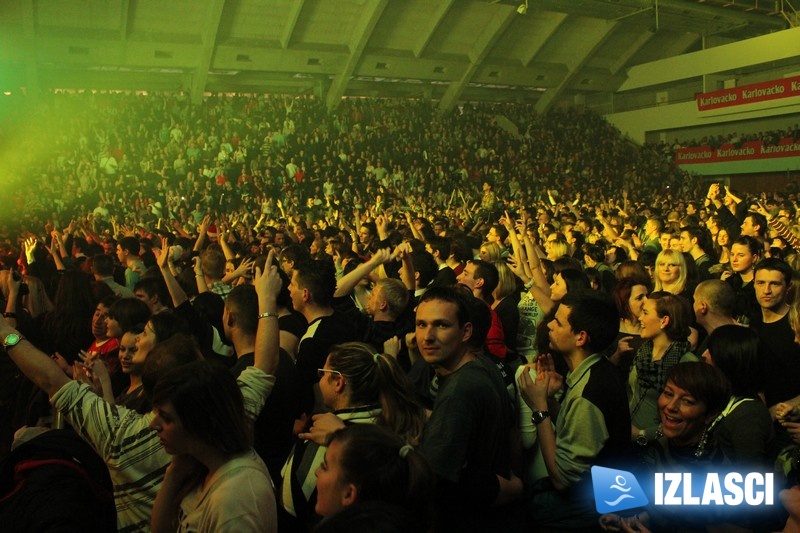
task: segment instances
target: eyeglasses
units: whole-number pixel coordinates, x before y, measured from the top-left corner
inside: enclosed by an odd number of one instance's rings
[[[317,374],[320,379],[324,377],[325,373],[330,373],[340,377],[346,377],[339,371],[330,369],[318,368],[317,370]]]

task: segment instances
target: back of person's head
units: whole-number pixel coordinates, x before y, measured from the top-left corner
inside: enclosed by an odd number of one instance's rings
[[[384,428],[370,424],[353,424],[334,433],[328,443],[329,447],[336,443],[340,445],[339,462],[340,483],[354,485],[356,492],[356,502],[379,501],[397,504],[409,511],[420,520],[427,521],[433,496],[434,478],[430,467],[422,456],[398,436]]]
[[[580,262],[576,259],[568,255],[564,255],[553,261],[553,269],[554,273],[559,273],[564,270],[569,269],[582,270],[582,266]]]
[[[657,256],[658,255],[656,252],[649,250],[645,250],[638,255],[637,262],[639,263],[644,267],[654,267],[656,262]]]
[[[518,278],[503,260],[494,264],[497,270],[498,276],[498,283],[494,293],[495,300],[501,300],[515,293],[518,288]]]
[[[734,312],[736,300],[736,295],[734,290],[730,284],[720,280],[715,279],[711,279],[700,282],[696,288],[696,295],[708,305],[710,311],[721,316],[732,317]]]
[[[74,314],[78,316],[83,315],[94,309],[96,303],[93,299],[93,294],[91,288],[91,277],[83,271],[75,270],[65,270],[59,280],[54,301],[53,301],[56,313],[65,313]]]
[[[138,239],[130,236],[126,236],[121,239],[118,243],[119,247],[125,252],[132,255],[137,256],[139,255],[140,244]]]
[[[142,382],[145,395],[151,399],[156,385],[160,378],[172,370],[203,359],[194,337],[184,334],[177,334],[166,340],[157,342],[147,355],[142,375]]]
[[[663,329],[669,339],[675,341],[679,340],[686,341],[690,333],[690,328],[693,318],[692,306],[686,298],[669,293],[665,291],[655,291],[648,294],[648,299],[655,300],[655,307],[658,317],[669,317],[668,323]]]
[[[171,404],[180,422],[181,426],[188,434],[221,453],[228,456],[242,453],[250,449],[252,442],[249,426],[246,420],[242,395],[235,378],[224,366],[214,361],[206,361],[200,360],[181,367],[173,368],[160,376],[153,389],[152,396],[152,403],[155,408]]]
[[[628,278],[632,278],[649,288],[652,283],[651,279],[643,265],[637,261],[633,260],[626,260],[618,266],[615,272],[617,279]]]
[[[473,257],[471,244],[469,244],[469,240],[465,235],[461,234],[453,237],[451,249],[452,254],[455,260],[462,263],[472,258]]]
[[[210,247],[203,251],[200,257],[200,261],[202,272],[209,278],[213,280],[218,280],[224,277],[226,260],[224,254],[220,251]]]
[[[92,268],[95,274],[104,277],[113,276],[114,266],[113,258],[111,256],[104,254],[98,254],[92,257]]]
[[[678,387],[687,391],[699,402],[703,402],[706,406],[706,415],[716,415],[725,408],[731,395],[730,385],[728,379],[719,369],[702,362],[683,362],[673,366],[667,371],[666,381],[671,382]]]
[[[486,338],[491,327],[492,318],[490,309],[485,302],[473,296],[465,286],[459,286],[465,296],[469,311],[469,321],[472,325],[472,334],[467,342],[470,347],[474,349],[484,349]]]
[[[109,318],[116,320],[119,324],[121,330],[125,331],[137,324],[143,324],[147,322],[151,314],[149,307],[142,301],[136,298],[124,298],[120,299],[113,304],[109,310],[108,314]]]
[[[247,335],[255,335],[257,331],[258,321],[258,298],[255,289],[252,285],[238,285],[232,289],[225,301],[225,307],[229,313],[229,320],[233,321],[231,325],[237,328]]]
[[[388,313],[391,317],[396,318],[402,315],[408,305],[409,295],[408,290],[400,280],[393,278],[383,278],[378,280],[375,284],[374,290],[379,290],[381,295],[386,302],[388,309]]]
[[[329,355],[328,362],[331,369],[341,372],[345,377],[351,405],[380,405],[383,411],[378,422],[410,441],[415,443],[421,437],[424,421],[424,411],[415,400],[410,383],[404,372],[394,358],[375,351],[372,346],[361,342],[348,342],[334,346]]]
[[[162,312],[151,315],[149,319],[158,342],[162,342],[178,334],[190,334],[187,323],[181,317],[170,312]]]
[[[780,272],[787,287],[791,284],[793,277],[793,271],[791,267],[788,263],[781,259],[775,258],[765,258],[755,265],[754,272],[757,273],[763,270],[764,271],[775,271]]]
[[[588,276],[581,269],[567,268],[560,271],[559,274],[565,282],[568,292],[579,290],[589,289],[591,288]]]
[[[438,271],[438,267],[431,253],[424,251],[411,252],[411,258],[415,272],[419,274],[418,285],[422,288],[428,287],[435,277]]]
[[[717,328],[708,336],[708,349],[713,366],[719,369],[730,381],[732,395],[756,398],[762,389],[760,379],[762,372],[758,350],[759,344],[758,334],[752,329],[737,325],[724,325]]]
[[[330,262],[315,260],[309,260],[296,265],[294,269],[297,280],[301,288],[308,290],[314,303],[321,306],[326,306],[331,303],[336,287],[335,269]]]
[[[568,322],[574,332],[584,331],[588,336],[587,348],[589,352],[595,353],[606,349],[616,337],[619,327],[619,321],[614,304],[609,296],[599,291],[589,290],[568,291],[560,303],[570,308]]]

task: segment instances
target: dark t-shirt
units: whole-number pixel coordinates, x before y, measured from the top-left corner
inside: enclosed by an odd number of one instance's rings
[[[764,324],[760,312],[750,326],[759,333],[759,350],[761,359],[763,363],[763,379],[762,384],[764,388],[766,404],[770,406],[780,402],[789,400],[800,394],[800,346],[794,342],[794,332],[789,324],[788,313],[778,321]]]
[[[293,423],[299,415],[299,386],[294,362],[286,351],[281,348],[279,356],[279,363],[276,373],[275,384],[254,424],[254,448],[267,466],[273,480],[280,480],[280,471],[291,449],[293,441]],[[239,357],[230,371],[236,378],[248,367],[254,365],[254,353],[249,353]]]

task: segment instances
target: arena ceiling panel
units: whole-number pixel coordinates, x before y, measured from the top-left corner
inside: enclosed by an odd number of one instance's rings
[[[316,94],[332,105],[343,96],[388,96],[433,98],[446,108],[461,100],[532,101],[541,111],[560,102],[616,92],[626,79],[626,71],[632,66],[774,32],[792,25],[780,10],[781,0],[470,0],[18,0],[0,4],[0,87],[3,91],[49,89],[186,90],[196,97],[204,92],[276,92],[294,94]]]

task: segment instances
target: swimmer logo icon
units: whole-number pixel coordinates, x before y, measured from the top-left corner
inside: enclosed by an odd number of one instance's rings
[[[646,506],[649,502],[634,475],[630,472],[597,466],[592,466],[591,471],[596,510],[601,514],[624,511],[630,509]]]

